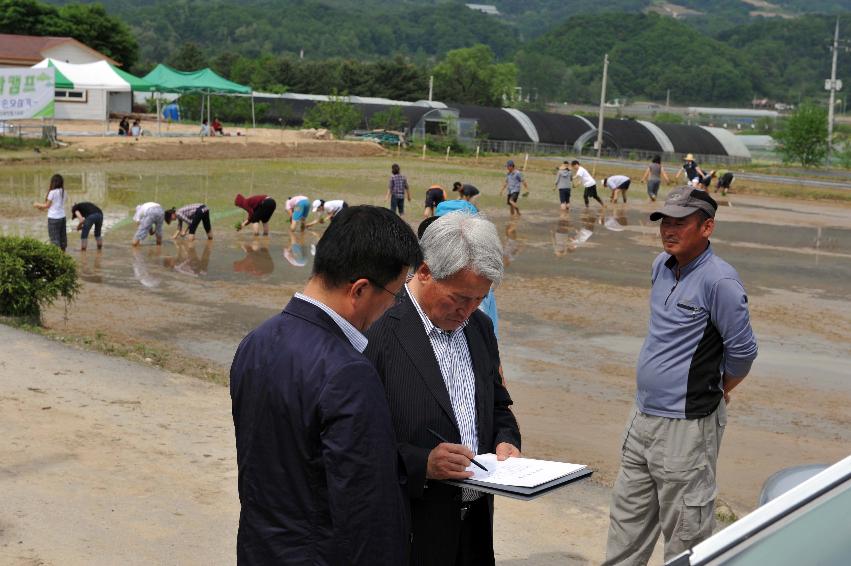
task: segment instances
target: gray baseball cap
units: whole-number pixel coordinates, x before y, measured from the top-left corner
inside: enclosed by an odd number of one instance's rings
[[[699,210],[703,211],[711,217],[714,218],[717,207],[716,201],[706,192],[690,186],[682,186],[676,188],[669,193],[665,201],[664,207],[657,211],[653,212],[650,216],[650,221],[657,221],[664,217],[683,218]]]

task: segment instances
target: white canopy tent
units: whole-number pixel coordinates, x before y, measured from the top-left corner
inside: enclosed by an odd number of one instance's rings
[[[131,91],[145,84],[141,80],[115,68],[105,61],[82,64],[73,64],[51,59],[45,59],[33,67],[42,68],[53,67],[57,70],[55,118],[75,120],[103,120],[108,124],[109,112],[132,112],[132,96]],[[61,74],[67,81],[60,80]]]

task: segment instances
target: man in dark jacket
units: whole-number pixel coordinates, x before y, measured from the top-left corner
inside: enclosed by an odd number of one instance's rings
[[[520,434],[516,420],[510,409],[512,402],[501,378],[499,352],[491,321],[477,307],[503,274],[502,249],[496,228],[488,220],[465,212],[453,212],[434,221],[425,231],[421,240],[424,261],[404,290],[400,303],[388,311],[370,330],[366,356],[373,361],[384,384],[396,432],[400,456],[405,465],[412,526],[411,564],[415,566],[485,566],[494,564],[492,516],[493,496],[449,485],[439,480],[464,479],[473,475],[465,470],[476,453],[495,453],[500,460],[520,455]]]
[[[421,255],[416,237],[407,225],[387,209],[359,205],[339,212],[318,243],[312,276],[302,293],[297,293],[282,313],[264,322],[241,342],[232,364],[230,383],[237,449],[238,483],[241,506],[236,559],[241,564],[312,565],[378,565],[397,566],[407,563],[409,531],[392,422],[381,382],[372,365],[362,354],[368,342],[362,333],[392,304],[403,285],[409,267],[419,264]]]

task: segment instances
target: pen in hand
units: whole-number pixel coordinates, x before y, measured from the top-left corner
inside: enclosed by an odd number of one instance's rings
[[[441,442],[446,443],[451,443],[451,442],[435,431],[427,427],[427,431],[434,436]],[[472,464],[476,466],[486,472],[489,470],[474,459],[471,458],[470,460]]]

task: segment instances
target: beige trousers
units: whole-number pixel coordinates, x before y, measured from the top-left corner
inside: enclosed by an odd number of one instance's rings
[[[665,543],[664,552],[666,561],[711,536],[715,524],[714,509],[717,492],[716,466],[721,440],[726,424],[726,403],[722,400],[715,412],[701,419],[676,419],[646,415],[633,408],[623,437],[621,467],[612,494],[605,566],[647,564],[661,530]]]

